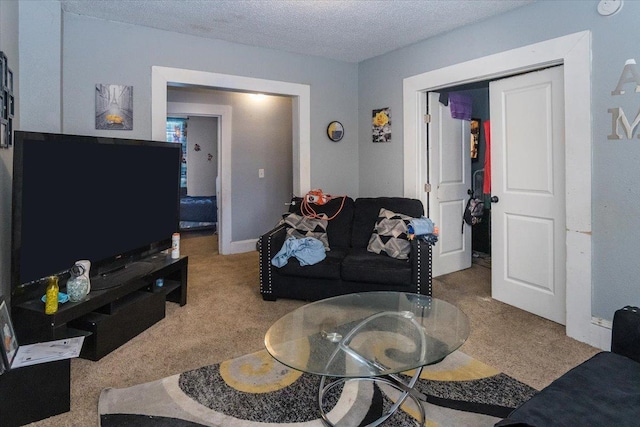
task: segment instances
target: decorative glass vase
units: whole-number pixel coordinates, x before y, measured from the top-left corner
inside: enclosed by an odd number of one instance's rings
[[[67,283],[67,293],[71,302],[79,302],[86,298],[86,297],[90,291],[90,282],[89,275],[90,261],[84,260],[76,262],[70,271],[71,275]]]

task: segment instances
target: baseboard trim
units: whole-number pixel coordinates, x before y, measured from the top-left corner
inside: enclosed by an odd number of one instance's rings
[[[597,348],[608,351],[611,347],[611,343],[612,321],[611,321],[596,317],[591,317],[590,334],[590,339],[588,343],[589,344]]]
[[[257,251],[256,250],[257,239],[247,239],[249,240],[238,241],[234,241],[230,242],[229,249],[229,254],[233,254],[244,253],[253,251]]]

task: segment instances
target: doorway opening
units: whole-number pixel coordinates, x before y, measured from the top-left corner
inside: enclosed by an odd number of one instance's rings
[[[219,116],[206,116],[187,114],[173,114],[167,118],[167,141],[180,144],[182,148],[181,183],[179,229],[186,236],[215,234],[217,230],[218,207],[216,189],[218,170],[219,138]]]
[[[152,82],[152,139],[163,141],[167,114],[167,86],[190,86],[206,88],[225,89],[234,91],[289,96],[292,100],[292,156],[293,189],[295,194],[306,194],[310,189],[310,86],[301,84],[176,68],[152,66],[151,78]],[[221,169],[219,182],[220,192],[219,202],[222,208],[218,218],[219,240],[219,250],[222,255],[253,251],[258,238],[241,239],[233,236],[233,230],[242,230],[242,218],[231,215],[232,204],[231,171],[229,167]],[[224,164],[231,165],[231,145],[226,145],[225,141],[231,141],[230,127],[222,125],[222,151],[220,157]],[[228,129],[228,138],[224,137]]]
[[[420,154],[426,151],[426,128],[420,124],[426,111],[426,98],[424,93],[452,86],[491,79],[557,64],[564,64],[565,82],[564,88],[566,133],[565,142],[567,156],[565,164],[566,178],[566,250],[566,284],[567,292],[566,305],[567,335],[580,341],[595,345],[603,341],[602,336],[608,332],[591,322],[591,153],[592,133],[590,124],[591,110],[591,66],[590,62],[591,36],[590,31],[584,31],[454,65],[404,79],[403,85],[404,137],[404,196],[418,198],[425,203],[428,195],[425,190],[426,159]]]

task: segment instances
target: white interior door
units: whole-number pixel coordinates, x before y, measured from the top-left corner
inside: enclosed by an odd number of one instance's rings
[[[565,168],[563,67],[555,67],[497,81],[490,83],[492,196],[499,198],[492,206],[492,296],[496,299],[565,325],[566,314],[565,291],[566,270],[565,265]]]
[[[428,215],[439,229],[439,239],[433,250],[433,277],[471,267],[471,227],[462,221],[464,211],[469,196],[467,192],[471,187],[471,174],[469,145],[470,131],[469,121],[451,118],[450,108],[440,103],[438,93],[428,92],[428,111],[432,119],[427,127],[429,159],[428,166],[431,189],[429,197]]]

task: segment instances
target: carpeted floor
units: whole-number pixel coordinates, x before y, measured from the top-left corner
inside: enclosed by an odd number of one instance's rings
[[[317,399],[320,378],[290,369],[275,361],[266,351],[261,351],[152,382],[123,389],[108,388],[101,393],[99,404],[101,427],[116,427],[126,425],[149,427],[161,425],[189,425],[249,427],[267,424],[323,426],[318,412]],[[424,404],[427,426],[491,426],[535,393],[534,389],[483,364],[457,350],[439,364],[425,367],[416,386],[417,390],[428,396]],[[383,384],[379,385],[368,381],[348,381],[344,387],[332,390],[327,397],[328,418],[337,426],[354,427],[366,425],[386,413],[398,398],[398,391]],[[409,400],[385,422],[384,426],[414,427],[418,412],[414,402]]]
[[[31,424],[39,427],[96,426],[98,422],[98,399],[101,391],[109,387],[124,388],[153,381],[262,350],[265,331],[279,318],[305,303],[293,300],[263,301],[259,293],[257,252],[225,256],[217,255],[217,235],[194,236],[181,238],[181,253],[189,256],[188,303],[182,307],[172,303],[167,303],[167,317],[149,329],[97,362],[74,358],[71,364],[71,412]],[[470,317],[471,335],[460,351],[538,390],[594,354],[599,350],[567,337],[562,326],[493,300],[490,295],[490,268],[474,265],[469,269],[434,279],[434,296],[454,303]]]

